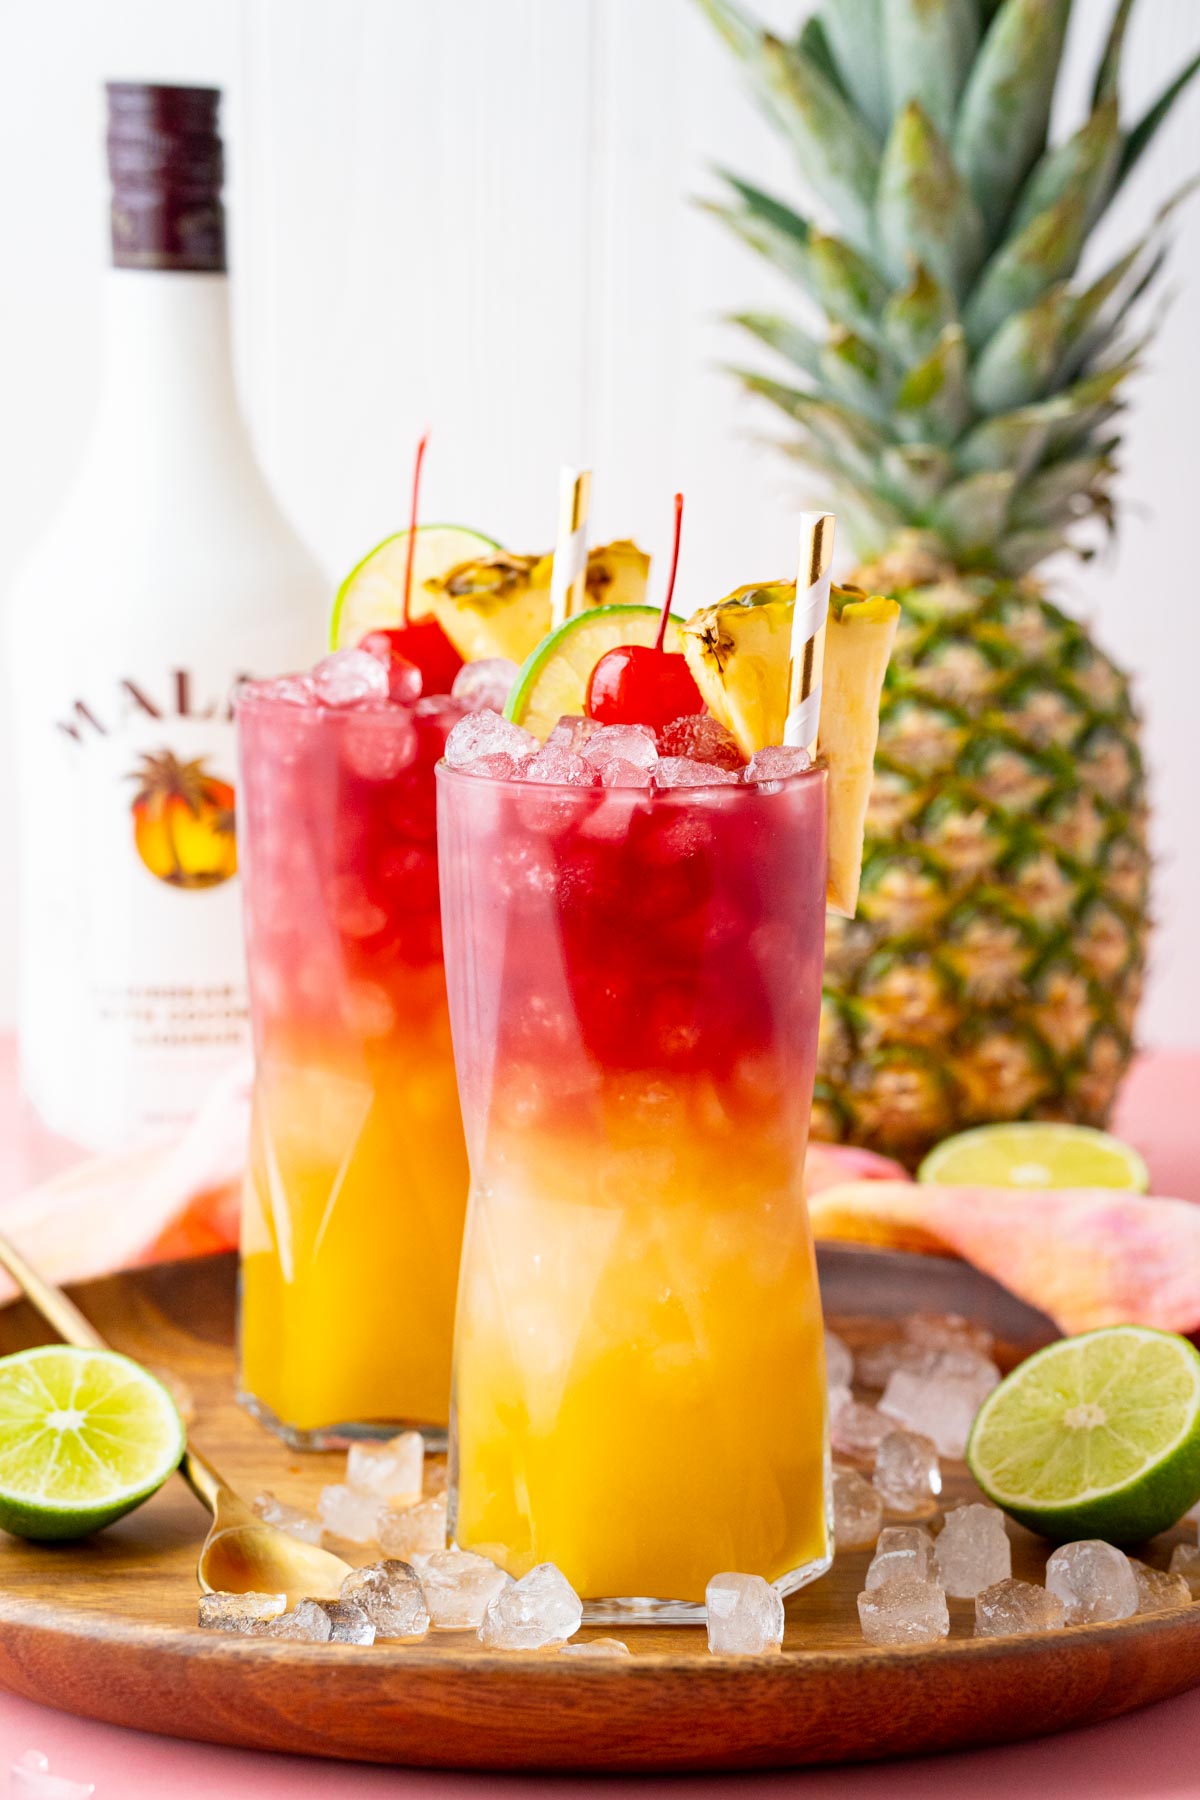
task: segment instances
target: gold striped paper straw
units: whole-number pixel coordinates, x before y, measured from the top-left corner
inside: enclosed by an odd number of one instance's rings
[[[587,558],[587,526],[590,503],[591,472],[564,466],[560,472],[559,517],[551,580],[551,626],[555,629],[583,608],[586,582]]]
[[[806,512],[801,515],[801,538],[791,642],[784,744],[804,748],[815,756],[819,724],[823,660],[831,579],[835,518],[830,512]]]

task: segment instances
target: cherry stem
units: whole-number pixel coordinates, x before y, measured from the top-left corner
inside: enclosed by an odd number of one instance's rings
[[[661,611],[658,631],[654,647],[656,651],[662,651],[672,601],[679,558],[682,514],[684,501],[682,493],[677,493],[674,497],[674,533],[672,555],[666,592]]]
[[[403,606],[403,622],[406,628],[410,623],[410,603],[418,514],[419,492],[423,461],[430,434],[427,430],[422,436],[417,447],[413,476],[406,561]]]

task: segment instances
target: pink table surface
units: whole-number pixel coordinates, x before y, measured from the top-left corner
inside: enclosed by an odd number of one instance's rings
[[[618,1781],[442,1773],[374,1768],[220,1749],[90,1723],[0,1694],[0,1794],[8,1766],[31,1747],[48,1755],[53,1773],[95,1784],[96,1800],[290,1800],[311,1795],[314,1800],[516,1800],[605,1793],[631,1800],[654,1792],[691,1800],[743,1790],[748,1794],[803,1800],[926,1800],[931,1796],[970,1796],[970,1800],[1196,1800],[1200,1793],[1200,1695],[1199,1691],[1108,1724],[1018,1746],[899,1763],[806,1771]],[[1115,1127],[1146,1154],[1158,1193],[1200,1200],[1200,1052],[1160,1052],[1142,1057],[1127,1085]],[[0,1201],[71,1158],[70,1148],[47,1139],[17,1099],[11,1044],[0,1039]]]

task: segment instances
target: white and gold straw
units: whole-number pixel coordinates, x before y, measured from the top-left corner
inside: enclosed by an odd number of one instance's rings
[[[559,509],[557,537],[553,560],[551,584],[551,626],[555,629],[584,607],[587,563],[587,527],[590,502],[591,472],[564,466],[560,473]]]
[[[822,673],[832,568],[835,516],[828,512],[806,512],[801,515],[801,540],[791,641],[787,709],[784,744],[804,748],[815,755],[820,715]]]

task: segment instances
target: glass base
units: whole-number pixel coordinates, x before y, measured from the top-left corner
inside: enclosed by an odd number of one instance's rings
[[[597,1625],[706,1625],[706,1609],[704,1603],[663,1598],[633,1597],[585,1600],[583,1606],[583,1623]],[[831,1549],[827,1554],[787,1573],[772,1584],[783,1600],[826,1573],[834,1562]]]
[[[413,1430],[421,1432],[427,1453],[440,1454],[447,1450],[447,1427],[406,1420],[333,1423],[329,1425],[305,1429],[293,1426],[280,1419],[271,1408],[252,1394],[239,1388],[237,1402],[258,1422],[279,1437],[290,1449],[301,1452],[346,1451],[353,1443],[367,1441],[385,1441],[404,1431]]]

